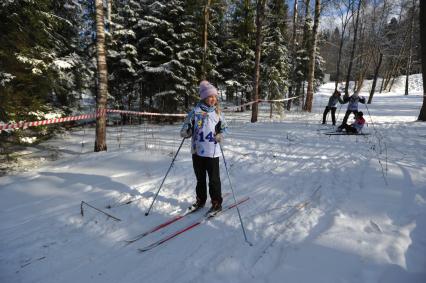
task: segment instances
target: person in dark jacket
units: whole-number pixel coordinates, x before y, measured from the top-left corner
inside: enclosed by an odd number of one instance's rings
[[[5,122],[3,123],[7,123],[9,119],[7,115],[5,110],[0,106],[0,121]]]
[[[343,100],[341,98],[341,92],[340,92],[337,90],[335,90],[333,94],[330,97],[327,105],[323,113],[323,119],[322,124],[326,124],[326,119],[328,112],[330,112],[331,110],[332,124],[334,125],[336,124],[336,120],[335,113],[337,108],[336,107],[337,102],[343,104]]]

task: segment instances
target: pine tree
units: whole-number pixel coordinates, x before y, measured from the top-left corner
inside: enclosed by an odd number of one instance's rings
[[[263,43],[262,52],[263,53],[261,79],[261,87],[267,95],[266,98],[271,99],[282,99],[287,91],[290,68],[289,64],[290,60],[287,44],[288,41],[286,37],[287,29],[286,21],[287,15],[287,7],[281,0],[273,0],[268,3],[267,8],[267,16],[265,26],[265,38]],[[271,106],[271,114],[274,106],[280,111],[282,110],[281,103],[273,103]]]
[[[47,111],[57,107],[67,107],[75,105],[78,94],[79,82],[81,78],[82,59],[78,54],[78,21],[79,7],[71,0],[42,0],[38,1],[10,1],[0,4],[0,16],[2,20],[0,24],[0,94],[3,106],[12,120],[23,120],[29,118],[28,113],[32,111],[42,110]]]
[[[141,7],[143,11],[143,15],[135,28],[137,43],[137,50],[140,55],[139,59],[142,63],[144,82],[143,90],[147,93],[150,99],[150,106],[155,109],[162,111],[175,112],[185,104],[184,98],[189,89],[193,88],[197,79],[192,42],[191,28],[186,20],[184,5],[183,1],[176,0],[164,1],[145,1],[141,2]]]
[[[138,1],[128,0],[113,3],[115,8],[111,16],[112,22],[110,26],[112,31],[109,38],[108,51],[109,88],[110,93],[114,100],[113,105],[121,109],[138,110],[134,109],[134,102],[138,100],[137,90],[139,90],[139,82],[144,78],[140,76],[141,70],[140,63],[138,59],[139,55],[136,46],[136,35],[132,28],[138,23],[140,8]]]
[[[227,92],[241,93],[241,101],[251,100],[251,94],[253,87],[254,59],[255,37],[255,31],[254,20],[255,12],[251,1],[245,0],[235,2],[232,13],[229,16],[227,39],[224,42],[223,52],[220,59],[222,63],[220,67],[221,72],[227,85]]]

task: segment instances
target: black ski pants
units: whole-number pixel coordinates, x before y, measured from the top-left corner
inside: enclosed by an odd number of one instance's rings
[[[344,124],[342,128],[343,129],[345,129],[347,133],[356,134],[358,133],[357,129],[351,125]]]
[[[357,110],[347,110],[343,119],[342,123],[339,127],[339,128],[343,128],[343,126],[347,124],[347,120],[348,120],[350,114],[352,113],[356,116],[358,112]]]
[[[323,120],[322,124],[325,124],[326,123],[326,119],[328,112],[330,112],[331,110],[332,124],[335,125],[336,123],[336,116],[335,118],[336,107],[332,107],[326,106],[323,114]]]
[[[216,201],[222,204],[221,185],[219,166],[219,157],[213,158],[207,157],[203,157],[193,154],[192,157],[193,162],[193,166],[197,181],[196,190],[196,194],[197,198],[200,202],[205,203],[207,199],[207,192],[206,173],[208,174],[209,182],[209,192],[210,198],[212,202]]]

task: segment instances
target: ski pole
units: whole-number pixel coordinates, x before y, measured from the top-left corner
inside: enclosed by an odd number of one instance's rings
[[[337,115],[336,118],[336,123],[337,121],[340,113],[341,107],[342,109],[342,104],[340,104],[339,110]]]
[[[219,144],[224,162],[225,167],[228,178],[230,185],[230,186],[234,200],[235,203],[238,203],[237,202],[234,191],[233,189],[231,180],[227,166],[226,160],[222,149],[221,143],[219,143]],[[254,246],[253,245],[250,241],[249,243],[245,230],[240,212],[238,206],[236,206],[236,207],[241,225],[245,240],[250,246]]]
[[[148,210],[145,214],[145,216],[148,216],[151,209],[162,187],[167,176],[170,171],[179,152],[186,138],[183,138],[177,151],[171,163],[165,176],[162,181],[160,186]]]
[[[367,104],[364,104],[366,108],[372,124],[373,125],[373,129],[376,130],[375,127],[374,123],[372,118],[368,107],[367,108]]]

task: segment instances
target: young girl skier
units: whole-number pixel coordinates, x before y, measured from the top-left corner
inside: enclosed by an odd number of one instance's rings
[[[180,132],[181,137],[186,138],[192,137],[191,142],[191,150],[193,163],[193,167],[197,181],[196,190],[196,202],[192,205],[191,209],[198,209],[205,206],[207,197],[206,171],[209,179],[209,193],[212,205],[211,210],[218,211],[222,209],[222,203],[221,184],[219,166],[219,157],[221,153],[220,145],[216,144],[223,141],[223,134],[227,127],[223,115],[220,111],[217,98],[218,94],[217,89],[207,81],[201,81],[199,88],[200,100],[192,111],[189,112],[184,122]]]

